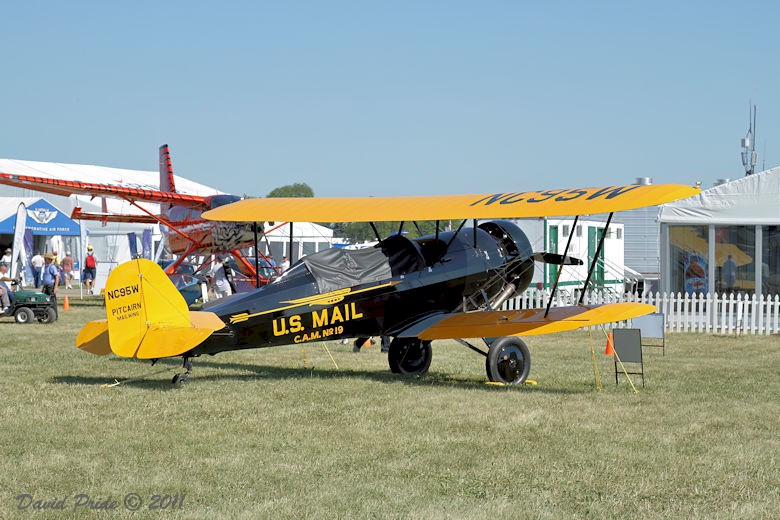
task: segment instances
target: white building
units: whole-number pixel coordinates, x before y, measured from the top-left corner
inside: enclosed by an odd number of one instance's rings
[[[572,292],[583,288],[588,272],[589,267],[595,255],[599,239],[605,232],[606,222],[592,219],[579,219],[575,227],[573,218],[540,218],[514,220],[527,236],[535,252],[543,252],[563,254],[567,243],[571,237],[568,255],[583,261],[582,266],[563,266],[558,285],[560,292]],[[623,225],[612,220],[591,278],[591,286],[620,294],[624,291],[625,282]],[[551,288],[555,281],[559,266],[550,264],[537,263],[532,285],[536,283],[536,288]]]

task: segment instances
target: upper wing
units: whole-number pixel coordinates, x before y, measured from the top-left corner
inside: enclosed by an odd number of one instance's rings
[[[538,335],[566,331],[589,326],[621,321],[656,312],[657,308],[648,304],[624,302],[597,306],[582,305],[551,308],[549,314],[545,317],[545,309],[535,309],[496,311],[482,311],[439,315],[433,316],[416,324],[399,334],[402,337],[417,337],[424,340],[504,336],[511,335]]]
[[[209,207],[204,196],[162,191],[148,188],[126,186],[119,184],[104,184],[35,176],[21,175],[0,172],[0,183],[16,187],[60,195],[66,197],[73,194],[80,194],[94,196],[107,196],[123,198],[128,200],[157,203],[168,203],[201,209]]]
[[[564,189],[530,192],[518,192],[476,195],[389,197],[339,198],[262,198],[246,199],[202,213],[205,219],[244,222],[261,221],[338,222],[407,221],[507,218],[581,215],[619,211],[654,205],[688,197],[701,192],[697,187],[671,185],[634,185],[597,188]]]

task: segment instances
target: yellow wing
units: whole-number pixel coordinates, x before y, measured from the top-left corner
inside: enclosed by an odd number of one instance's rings
[[[699,189],[684,185],[671,184],[667,185],[636,185],[570,189],[473,195],[347,198],[262,198],[246,199],[205,212],[203,216],[208,220],[243,222],[263,221],[332,222],[404,221],[513,218],[581,215],[619,211],[660,204],[688,197],[700,193]]]
[[[551,308],[548,317],[544,317],[545,309],[535,309],[496,311],[483,311],[434,316],[405,330],[400,336],[405,337],[413,336],[424,340],[502,336],[513,335],[539,335],[573,330],[578,328],[626,320],[657,311],[656,307],[646,304],[625,302],[595,306],[582,305]]]

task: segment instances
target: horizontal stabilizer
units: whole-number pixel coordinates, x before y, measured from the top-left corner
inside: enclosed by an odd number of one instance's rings
[[[538,252],[533,254],[533,259],[538,262],[557,265],[583,265],[583,261],[574,257],[561,255],[559,254],[543,252]]]
[[[71,217],[72,220],[85,220],[105,222],[145,223],[152,224],[160,223],[158,219],[148,215],[140,214],[120,214],[105,212],[84,212],[81,207],[77,206],[72,210]]]
[[[78,348],[97,355],[108,355],[111,351],[108,335],[108,324],[106,319],[89,322],[83,326],[76,338],[76,345]]]
[[[512,335],[539,335],[572,330],[583,327],[621,321],[656,312],[656,307],[647,304],[623,302],[596,306],[581,305],[551,308],[549,314],[545,317],[545,309],[535,309],[496,311],[481,311],[437,316],[436,323],[426,322],[427,327],[422,330],[406,331],[402,336],[412,334],[424,340],[466,338],[507,336]]]
[[[107,320],[88,322],[79,333],[76,341],[77,347],[95,354],[104,355],[110,351],[119,356],[146,359],[153,359],[181,355],[201,343],[215,331],[224,327],[222,320],[215,314],[208,312],[190,312],[183,297],[158,265],[146,259],[137,259],[120,265],[112,271],[108,278],[105,291]]]

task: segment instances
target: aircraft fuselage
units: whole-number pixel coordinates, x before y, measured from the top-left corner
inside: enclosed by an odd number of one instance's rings
[[[392,336],[431,315],[452,312],[460,308],[471,310],[484,305],[502,289],[507,278],[514,279],[518,293],[529,285],[532,272],[531,248],[524,234],[512,223],[483,223],[491,232],[478,228],[475,241],[473,228],[421,238],[413,241],[400,237],[389,237],[370,252],[345,253],[345,270],[352,263],[365,263],[368,275],[352,276],[357,282],[342,287],[338,280],[351,277],[339,272],[318,272],[318,253],[302,259],[278,280],[252,292],[226,298],[203,307],[219,316],[226,323],[226,328],[213,334],[207,341],[193,349],[192,355],[209,354],[227,350],[267,347],[349,337]],[[383,277],[379,264],[384,257],[391,269]]]

